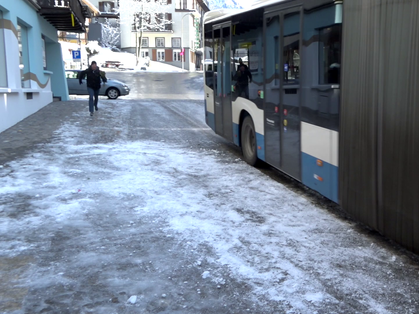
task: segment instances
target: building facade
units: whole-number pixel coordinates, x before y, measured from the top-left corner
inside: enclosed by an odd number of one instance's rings
[[[154,61],[159,61],[192,71],[201,67],[202,55],[200,48],[202,44],[202,34],[201,29],[204,13],[209,11],[208,0],[157,0],[153,1],[119,0],[110,1],[90,0],[100,11],[100,15],[95,17],[90,25],[89,34],[89,40],[103,41],[101,37],[104,22],[111,25],[119,24],[120,31],[118,48],[138,55],[143,58],[147,57]],[[111,22],[112,18],[117,18],[119,22]]]
[[[58,42],[57,30],[70,30],[76,32],[85,32],[84,20],[88,13],[78,0],[63,1],[47,0],[16,0],[12,1],[1,1],[0,7],[0,133],[52,102],[54,97],[64,100],[69,100],[60,44]]]

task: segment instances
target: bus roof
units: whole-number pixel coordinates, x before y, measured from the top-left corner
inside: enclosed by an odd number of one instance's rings
[[[248,12],[261,7],[272,5],[287,1],[291,1],[289,0],[257,0],[253,2],[250,8],[244,9],[220,9],[212,11],[206,12],[204,16],[204,23],[213,22],[226,19],[237,14]]]
[[[298,3],[306,9],[309,10],[324,5],[334,3],[335,1],[340,2],[342,0],[312,0],[308,1],[300,0],[255,0],[251,7],[246,9],[220,9],[212,11],[206,12],[204,16],[204,24],[209,23],[220,22],[236,15],[250,12],[259,9],[266,7],[277,5],[288,2],[294,2]]]
[[[246,10],[240,9],[218,9],[216,10],[210,11],[205,13],[204,18],[204,23],[212,22],[234,15],[238,13],[244,12]]]

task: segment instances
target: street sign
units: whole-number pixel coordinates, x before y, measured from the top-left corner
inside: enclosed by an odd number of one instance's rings
[[[72,50],[72,55],[74,63],[75,62],[81,62],[81,54],[80,50]]]

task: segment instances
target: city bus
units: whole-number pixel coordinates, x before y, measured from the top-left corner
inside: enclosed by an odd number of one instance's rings
[[[245,10],[216,10],[205,13],[203,29],[206,66],[204,70],[205,113],[206,123],[219,135],[241,147],[244,160],[252,166],[263,161],[338,204],[354,218],[414,251],[419,252],[419,181],[419,0],[262,0]]]

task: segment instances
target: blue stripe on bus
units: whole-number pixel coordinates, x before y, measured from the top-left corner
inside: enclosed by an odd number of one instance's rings
[[[233,140],[235,145],[240,146],[240,129],[238,124],[234,123],[233,124]]]
[[[316,191],[328,198],[337,203],[338,201],[338,167],[323,161],[321,167],[317,164],[319,159],[305,153],[302,153],[302,180],[303,184]]]
[[[215,116],[214,114],[207,111],[206,112],[206,122],[209,127],[213,130],[215,131]]]
[[[257,151],[257,155],[260,160],[265,161],[265,146],[264,135],[257,133],[256,134]]]

